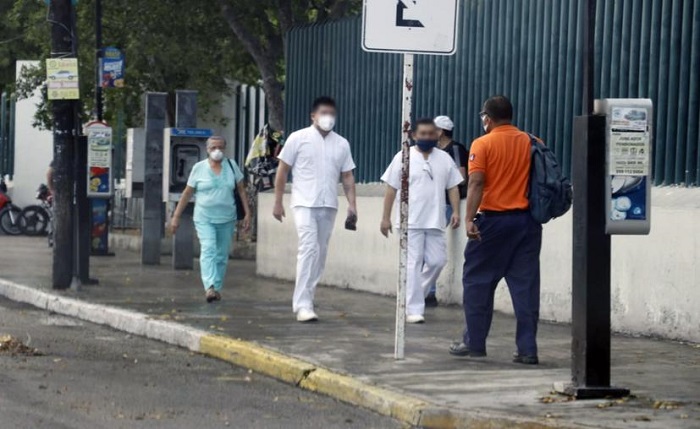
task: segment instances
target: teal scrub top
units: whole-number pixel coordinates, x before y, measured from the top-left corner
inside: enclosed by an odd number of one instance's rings
[[[244,177],[236,162],[225,158],[222,162],[222,169],[218,176],[212,171],[208,160],[201,161],[194,165],[190,174],[187,185],[195,189],[195,207],[193,221],[198,222],[205,222],[219,224],[237,220],[237,211],[233,192],[238,184]]]

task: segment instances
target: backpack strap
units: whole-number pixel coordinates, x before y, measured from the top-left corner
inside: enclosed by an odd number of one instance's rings
[[[459,149],[455,143],[453,141],[452,143],[453,149],[453,153],[455,161],[456,162],[458,167],[460,168],[464,167],[461,164],[461,158],[459,153]]]
[[[226,160],[232,172],[234,180],[234,188],[238,183],[236,180],[236,171],[230,159],[228,158],[226,158]]]

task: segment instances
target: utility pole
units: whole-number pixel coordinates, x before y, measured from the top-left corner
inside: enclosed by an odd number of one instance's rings
[[[102,67],[102,9],[101,0],[95,0],[95,31],[96,53],[96,75],[95,98],[95,104],[96,120],[101,122],[103,119],[103,104],[102,81],[102,73],[101,69]]]
[[[76,111],[78,100],[53,100],[52,104],[53,120],[54,154],[53,166],[54,170],[54,235],[52,285],[54,289],[66,289],[70,287],[73,279],[74,235],[73,213],[74,195],[74,160],[76,136]],[[73,58],[78,57],[75,48],[77,39],[74,25],[71,0],[51,0],[49,4],[49,15],[48,20],[51,24],[51,58]]]

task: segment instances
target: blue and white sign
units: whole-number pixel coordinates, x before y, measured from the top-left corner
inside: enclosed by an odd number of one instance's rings
[[[125,61],[123,53],[119,49],[112,47],[108,47],[103,50],[103,54],[101,60],[101,86],[104,88],[123,87],[125,83],[124,77],[125,71]]]
[[[204,137],[208,138],[213,136],[213,131],[210,129],[186,128],[171,128],[171,136],[178,137]]]

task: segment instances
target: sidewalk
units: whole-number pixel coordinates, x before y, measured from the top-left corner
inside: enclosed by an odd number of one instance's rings
[[[100,286],[84,287],[81,292],[55,292],[50,289],[50,252],[43,239],[3,237],[0,261],[0,278],[60,295],[144,313],[156,319],[173,321],[210,332],[250,341],[319,366],[350,375],[353,379],[372,384],[470,416],[476,427],[525,427],[676,428],[700,428],[700,347],[666,341],[615,336],[613,340],[613,383],[631,389],[635,397],[621,401],[570,401],[551,393],[552,383],[570,380],[570,327],[542,323],[539,336],[541,366],[527,367],[511,363],[510,358],[514,348],[514,319],[496,314],[490,336],[488,357],[482,360],[457,359],[446,354],[450,342],[460,337],[463,324],[461,308],[441,307],[426,311],[427,324],[407,327],[406,361],[393,361],[394,299],[338,289],[318,288],[317,307],[321,322],[305,326],[295,322],[291,310],[292,284],[285,282],[255,277],[253,262],[231,260],[222,302],[211,306],[205,303],[197,272],[174,272],[169,267],[170,260],[164,257],[160,267],[141,267],[138,254],[121,251],[115,258],[92,258],[92,275],[100,280]]]

